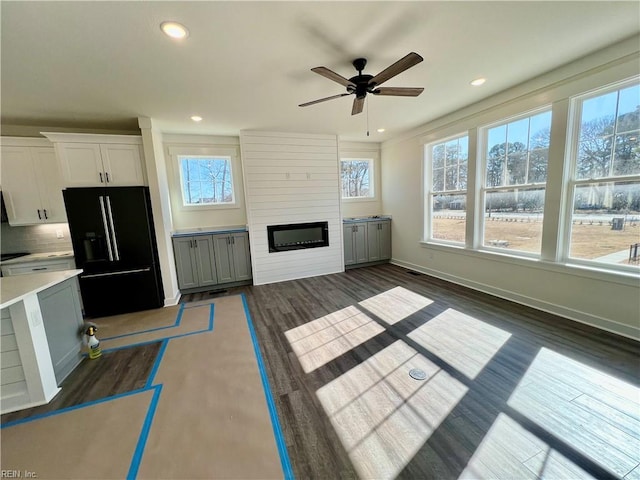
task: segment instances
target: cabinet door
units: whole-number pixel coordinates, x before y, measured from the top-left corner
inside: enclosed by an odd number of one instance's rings
[[[56,156],[53,148],[41,147],[32,147],[31,152],[38,188],[40,194],[42,210],[41,217],[44,217],[44,221],[48,223],[66,223],[67,219],[62,192],[63,186],[62,178]]]
[[[206,286],[218,284],[214,260],[215,257],[212,236],[208,235],[194,237],[195,257],[195,262],[197,269],[199,282],[198,286]]]
[[[100,146],[98,144],[84,143],[57,143],[55,146],[61,166],[64,185],[68,187],[79,187],[104,186],[105,184]]]
[[[141,150],[139,145],[121,144],[101,144],[100,149],[104,170],[104,176],[107,186],[140,186],[144,185]]]
[[[391,221],[383,221],[379,223],[378,235],[379,243],[379,248],[380,260],[387,260],[391,259]]]
[[[382,221],[380,222],[369,222],[367,225],[368,260],[371,261],[376,261],[391,259],[391,246],[390,223],[389,221]]]
[[[231,244],[233,256],[234,273],[235,281],[242,281],[251,279],[252,277],[250,254],[248,233],[245,232],[241,233],[236,233],[231,236]]]
[[[234,270],[233,257],[231,245],[231,238],[233,238],[226,234],[224,235],[213,235],[215,258],[216,274],[217,272],[218,283],[226,283],[235,281]]]
[[[42,313],[42,317],[57,384],[61,383],[82,360],[81,350],[82,346],[82,339],[78,334],[83,322],[77,288],[77,280],[75,277],[38,293],[38,298]]]
[[[343,233],[344,255],[344,259],[345,265],[351,265],[356,263],[355,254],[354,238],[355,234],[355,228],[353,224],[347,224],[343,226]]]
[[[192,237],[180,237],[176,238],[173,238],[173,244],[177,273],[178,287],[182,289],[198,287],[199,281],[197,275],[197,269],[195,263],[195,255],[193,246],[194,238]]]
[[[35,172],[31,156],[30,147],[24,147],[2,146],[2,155],[3,194],[6,204],[8,220],[11,225],[24,225],[42,223],[42,209],[40,195],[38,190]]]
[[[367,228],[367,223],[359,223],[354,225],[355,227],[354,241],[355,259],[355,263],[363,263],[368,261]]]

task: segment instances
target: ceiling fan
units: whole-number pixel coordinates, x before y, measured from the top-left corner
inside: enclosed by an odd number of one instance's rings
[[[374,76],[362,73],[368,61],[364,58],[357,58],[352,63],[359,74],[348,79],[323,66],[312,68],[312,71],[346,87],[347,93],[338,94],[298,105],[303,107],[350,95],[355,94],[352,110],[352,116],[363,112],[364,101],[368,92],[374,95],[401,96],[416,97],[422,93],[425,88],[401,87],[378,87],[383,83],[395,76],[423,61],[423,57],[412,51],[404,57]]]

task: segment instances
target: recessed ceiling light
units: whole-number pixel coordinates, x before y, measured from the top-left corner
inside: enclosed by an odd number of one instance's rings
[[[179,23],[171,21],[166,21],[161,24],[160,27],[163,32],[170,37],[177,39],[181,39],[188,36],[188,32],[187,28]]]
[[[478,86],[483,85],[486,81],[486,79],[482,77],[475,79],[469,83],[474,86]]]
[[[377,131],[378,133],[382,133],[386,130],[383,128],[378,128]]]
[[[190,117],[194,122],[198,122],[202,121],[203,118],[200,116],[195,115]]]

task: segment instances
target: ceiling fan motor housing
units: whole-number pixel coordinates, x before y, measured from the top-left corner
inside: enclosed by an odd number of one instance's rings
[[[357,98],[362,98],[375,87],[369,84],[369,80],[374,76],[366,74],[362,75],[363,74],[356,76],[349,79],[349,81],[356,85],[354,87],[351,85],[347,86],[347,90],[350,94],[355,92]]]

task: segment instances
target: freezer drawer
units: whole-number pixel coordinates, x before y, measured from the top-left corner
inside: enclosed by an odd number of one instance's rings
[[[119,272],[81,275],[80,280],[81,293],[85,310],[85,317],[97,317],[163,307],[163,291],[157,273],[153,267],[144,267]]]

